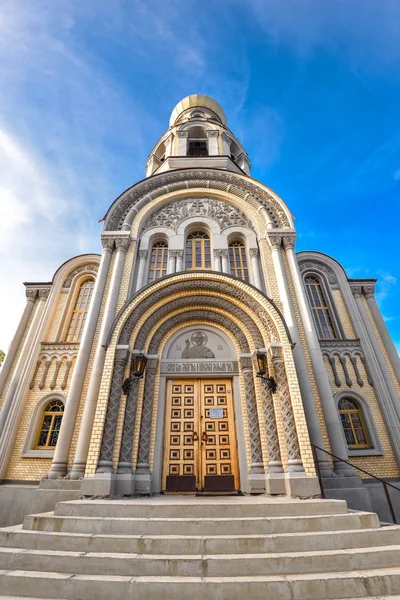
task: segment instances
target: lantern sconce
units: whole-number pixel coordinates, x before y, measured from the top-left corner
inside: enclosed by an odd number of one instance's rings
[[[259,377],[262,381],[266,383],[267,387],[272,393],[276,393],[277,385],[275,379],[272,377],[264,377],[267,372],[267,357],[265,352],[257,351],[256,355],[258,367],[257,377]]]
[[[141,353],[137,354],[133,354],[132,358],[131,369],[131,378],[126,378],[122,386],[123,394],[128,396],[131,388],[132,383],[136,382],[143,378],[146,365],[147,361],[147,358],[144,354]]]

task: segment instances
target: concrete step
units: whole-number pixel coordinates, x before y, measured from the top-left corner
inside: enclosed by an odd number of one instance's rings
[[[400,527],[395,526],[371,529],[357,529],[342,531],[324,531],[308,533],[292,533],[256,535],[194,536],[164,535],[119,535],[70,533],[24,530],[21,525],[0,530],[0,546],[42,550],[86,552],[109,552],[149,554],[252,554],[268,552],[276,552],[280,553],[291,552],[336,550],[361,547],[400,545]]]
[[[205,536],[247,535],[325,531],[374,528],[379,528],[379,521],[376,513],[359,512],[343,514],[308,516],[270,517],[221,518],[150,518],[112,518],[55,516],[51,513],[27,516],[24,521],[23,528],[28,530],[98,534],[145,535],[186,535]]]
[[[34,596],[46,599],[57,598],[61,600],[74,600],[78,598],[88,600],[120,600],[131,597],[137,600],[170,600],[177,598],[190,598],[190,600],[241,600],[245,597],[254,600],[264,600],[268,598],[283,600],[340,600],[346,598],[373,598],[400,595],[400,568],[387,568],[375,570],[363,570],[355,572],[326,573],[315,575],[266,576],[222,577],[142,577],[98,575],[75,575],[71,573],[61,573],[37,571],[0,571],[0,589],[4,595],[14,595],[30,598]]]
[[[162,517],[167,518],[176,518],[183,517],[192,519],[207,518],[279,517],[292,516],[343,514],[348,511],[346,502],[341,500],[306,500],[300,501],[287,498],[266,498],[265,496],[253,497],[204,498],[188,497],[182,501],[182,497],[161,496],[153,499],[105,500],[80,500],[57,503],[54,515],[59,516],[91,517],[146,518]]]
[[[119,553],[94,553],[64,552],[7,548],[0,548],[0,569],[7,570],[15,569],[22,571],[26,570],[45,571],[91,575],[123,576],[130,577],[140,576],[175,577],[222,577],[269,576],[301,574],[311,574],[353,571],[397,567],[399,563],[400,546],[339,550],[320,552],[313,552],[260,554],[196,555],[154,555]]]

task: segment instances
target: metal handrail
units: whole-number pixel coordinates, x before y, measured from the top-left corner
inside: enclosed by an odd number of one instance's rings
[[[314,460],[319,481],[321,489],[321,497],[326,500],[326,497],[321,474],[318,461],[316,450],[319,450],[342,462],[347,464],[353,468],[354,468],[377,480],[382,483],[385,493],[391,515],[394,524],[398,524],[389,493],[387,488],[388,486],[400,492],[400,488],[397,487],[376,476],[348,461],[335,455],[328,451],[314,444],[311,444]]]

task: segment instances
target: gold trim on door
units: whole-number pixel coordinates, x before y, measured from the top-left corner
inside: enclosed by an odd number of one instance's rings
[[[180,380],[167,380],[162,489],[168,491],[194,491],[198,490],[221,491],[239,490],[239,481],[232,383],[230,379],[200,379],[194,380],[182,379]]]

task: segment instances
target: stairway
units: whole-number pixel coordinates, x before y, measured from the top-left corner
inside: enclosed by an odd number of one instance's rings
[[[266,600],[381,599],[400,600],[400,526],[381,527],[375,513],[349,512],[343,500],[297,500],[280,497],[217,497],[163,496],[146,499],[112,500],[82,500],[58,503],[55,512],[27,516],[23,525],[0,529],[0,599],[13,598],[83,600],[115,600],[131,598],[138,600],[244,600]]]

